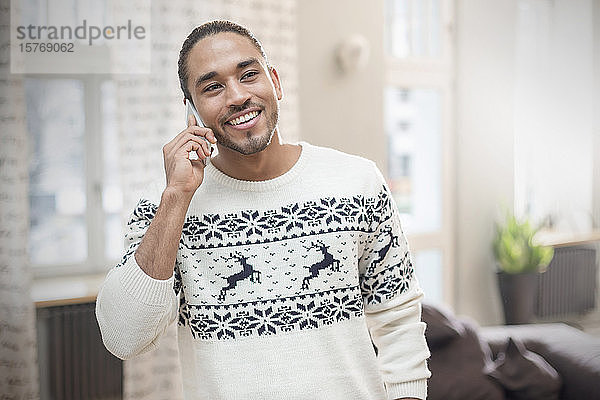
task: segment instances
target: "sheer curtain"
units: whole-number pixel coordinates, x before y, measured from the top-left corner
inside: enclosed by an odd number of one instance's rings
[[[595,121],[594,108],[594,39],[593,0],[572,1],[564,0],[547,1],[519,0],[516,21],[515,88],[515,211],[519,214],[528,214],[536,221],[542,222],[546,218],[551,219],[556,230],[562,232],[586,233],[594,229],[594,204],[593,200],[594,180],[594,159],[599,156],[594,151]]]
[[[232,0],[172,1],[161,0],[152,2],[152,72],[148,75],[116,76],[118,110],[117,115],[120,143],[119,152],[122,187],[124,191],[124,214],[130,213],[144,187],[154,180],[164,180],[162,146],[185,127],[185,115],[177,73],[177,61],[180,48],[186,36],[194,27],[212,19],[227,19],[247,26],[261,41],[272,65],[277,68],[284,88],[284,99],[281,105],[280,130],[285,141],[296,141],[299,135],[297,89],[298,84],[296,40],[296,0]],[[160,341],[160,349],[124,363],[124,399],[182,399],[181,383],[176,340],[175,323]]]
[[[2,126],[0,137],[0,393],[7,398],[22,399],[35,399],[39,397],[36,351],[35,310],[29,295],[31,282],[31,276],[28,268],[27,247],[28,223],[28,146],[25,115],[24,83],[20,75],[10,75],[9,50],[10,0],[0,0],[0,119]]]

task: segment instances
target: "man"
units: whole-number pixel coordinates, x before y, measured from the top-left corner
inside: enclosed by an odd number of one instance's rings
[[[179,75],[185,100],[194,103],[206,129],[190,116],[187,127],[163,148],[166,185],[139,202],[128,224],[127,240],[129,247],[121,263],[110,271],[97,299],[97,316],[106,348],[123,360],[155,348],[160,337],[170,323],[177,319],[184,392],[187,399],[371,399],[426,398],[427,350],[420,314],[421,292],[413,270],[407,243],[401,230],[398,213],[380,172],[372,161],[302,142],[295,145],[282,143],[277,126],[282,89],[277,71],[269,64],[260,43],[247,29],[227,21],[213,21],[196,28],[187,38],[180,53]],[[207,162],[211,151],[207,141],[218,147],[218,153]],[[197,152],[199,160],[190,159],[190,152]]]

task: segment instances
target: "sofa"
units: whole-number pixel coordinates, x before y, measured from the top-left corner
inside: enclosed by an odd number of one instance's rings
[[[480,327],[473,319],[456,317],[448,308],[430,304],[423,304],[423,321],[427,324],[426,337],[431,353],[429,367],[432,373],[428,386],[428,400],[538,400],[600,400],[600,338],[588,334],[562,323]]]

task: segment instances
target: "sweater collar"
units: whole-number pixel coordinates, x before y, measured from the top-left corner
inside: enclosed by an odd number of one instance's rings
[[[283,174],[272,179],[261,181],[250,181],[237,179],[227,175],[218,169],[210,162],[205,169],[205,176],[213,180],[217,183],[230,187],[236,190],[247,191],[267,191],[275,189],[285,185],[295,180],[304,168],[309,157],[310,150],[310,146],[307,142],[301,141],[295,144],[301,145],[301,152],[299,157],[295,164],[287,171]]]

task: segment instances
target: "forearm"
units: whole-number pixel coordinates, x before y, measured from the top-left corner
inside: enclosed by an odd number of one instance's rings
[[[139,205],[133,213],[132,221],[128,224],[129,232],[126,236],[132,241],[130,247],[135,248],[134,257],[126,255],[122,263],[110,271],[98,295],[96,313],[105,346],[114,355],[123,359],[128,359],[156,347],[160,337],[172,320],[176,317],[177,307],[176,294],[173,290],[174,284],[173,272],[184,219],[190,201],[186,198],[168,189],[163,192],[159,206],[149,210],[147,205]],[[149,221],[148,226],[143,223]]]
[[[186,214],[192,197],[172,189],[166,188],[162,195],[160,204],[154,217],[146,233],[135,254],[136,261],[142,270],[149,276],[155,279],[164,280],[170,278],[173,274],[176,257]]]
[[[426,359],[430,356],[424,336],[425,327],[420,318],[420,300],[422,295],[415,282],[409,291],[381,304],[372,304],[368,306],[366,311],[367,321],[373,342],[379,351],[378,358],[381,368],[382,377],[385,383],[390,399],[415,398],[426,398],[426,379],[431,375],[427,368]]]
[[[132,257],[124,265],[112,269],[99,292],[96,304],[96,314],[103,341],[107,349],[116,356],[122,359],[129,359],[158,346],[158,342],[164,331],[176,317],[178,306],[177,298],[173,290],[173,278],[165,280],[157,280],[150,277],[141,270]]]

